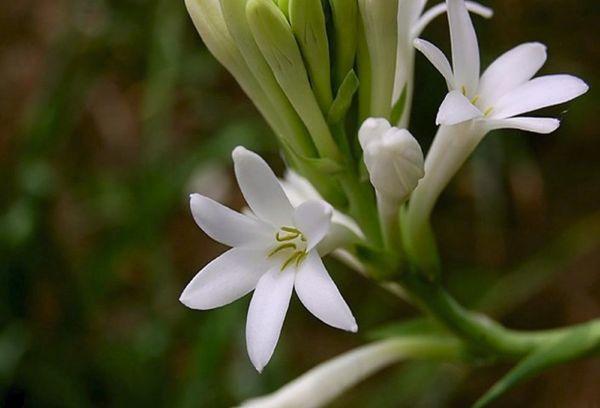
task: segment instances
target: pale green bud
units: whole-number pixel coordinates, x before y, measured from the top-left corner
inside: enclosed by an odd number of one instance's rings
[[[284,121],[277,115],[273,105],[260,85],[247,66],[243,57],[233,40],[226,26],[220,5],[218,0],[186,0],[185,3],[191,18],[198,32],[209,50],[215,57],[233,76],[256,106],[266,120],[276,133],[281,134],[285,132],[286,127]]]
[[[358,6],[356,0],[329,0],[332,16],[334,29],[333,48],[335,57],[334,64],[334,80],[336,88],[340,86],[348,73],[353,68],[356,54],[358,32],[357,28],[358,18]]]
[[[288,21],[277,5],[270,0],[249,0],[246,9],[246,13],[249,25],[256,42],[282,89],[308,129],[320,155],[341,162],[341,155],[333,139],[327,124],[312,91],[302,57]]]
[[[320,107],[323,113],[327,113],[333,100],[331,87],[330,70],[329,47],[326,29],[324,12],[320,0],[289,0],[289,16],[292,30],[301,49],[303,57],[306,62],[313,89]]]
[[[260,84],[278,116],[280,117],[286,129],[284,134],[279,135],[294,152],[303,156],[312,157],[316,155],[315,148],[300,119],[280,87],[271,70],[255,42],[246,18],[246,6],[247,0],[220,0],[221,7],[227,28],[240,51],[248,67]]]
[[[371,72],[370,115],[390,119],[395,72],[397,44],[397,22],[398,0],[359,0],[358,2],[363,24],[365,37],[369,52]]]

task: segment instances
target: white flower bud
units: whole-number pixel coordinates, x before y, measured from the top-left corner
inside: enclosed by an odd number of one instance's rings
[[[364,122],[359,131],[359,140],[364,153],[364,161],[368,170],[371,182],[378,194],[378,198],[396,204],[404,202],[415,188],[420,180],[424,175],[424,163],[423,154],[419,144],[408,130],[392,127],[387,120],[380,118],[369,118]]]

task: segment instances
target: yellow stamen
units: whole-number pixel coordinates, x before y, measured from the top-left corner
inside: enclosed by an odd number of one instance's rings
[[[270,257],[276,254],[281,251],[285,250],[286,249],[291,249],[295,250],[297,248],[296,244],[292,243],[284,243],[286,244],[282,244],[277,247],[268,254],[268,257]]]

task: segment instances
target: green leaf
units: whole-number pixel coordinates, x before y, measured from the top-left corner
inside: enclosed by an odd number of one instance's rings
[[[536,350],[526,357],[498,382],[482,397],[474,404],[473,408],[481,408],[486,406],[497,399],[503,394],[520,383],[531,378],[549,367],[567,362],[600,351],[600,319],[574,328],[564,335],[552,341]]]
[[[391,117],[390,123],[395,124],[399,122],[404,112],[406,107],[407,95],[407,86],[405,85],[399,98],[392,108]]]
[[[352,99],[359,87],[359,81],[357,76],[352,68],[345,77],[329,110],[327,118],[329,124],[331,125],[339,123],[345,116],[352,103]]]

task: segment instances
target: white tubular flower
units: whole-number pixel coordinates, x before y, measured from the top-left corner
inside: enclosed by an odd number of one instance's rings
[[[485,132],[502,128],[512,128],[530,131],[537,133],[550,133],[558,128],[560,121],[550,118],[515,117],[524,113],[569,101],[586,92],[589,87],[581,80],[571,75],[553,75],[530,79],[536,74],[546,61],[546,47],[539,43],[526,43],[512,49],[494,61],[480,78],[480,62],[478,44],[475,31],[463,0],[447,0],[452,50],[452,67],[442,52],[432,44],[424,40],[418,39],[414,42],[415,47],[421,51],[446,79],[449,91],[439,110],[436,123],[449,126],[471,120]]]
[[[546,62],[546,47],[538,43],[525,43],[507,52],[491,64],[481,77],[478,43],[475,31],[463,0],[447,0],[452,52],[452,65],[440,50],[431,43],[419,39],[414,42],[415,47],[423,53],[446,80],[449,91],[439,109],[436,122],[440,127],[426,158],[425,167],[425,176],[412,195],[407,215],[408,225],[406,232],[409,236],[405,241],[413,255],[414,260],[432,258],[426,247],[432,244],[428,227],[428,219],[437,199],[450,180],[489,131],[505,128],[519,129],[539,133],[549,133],[559,128],[559,121],[553,118],[521,117],[516,116],[535,110],[569,101],[586,92],[589,87],[581,80],[571,75],[552,75],[531,79]]]
[[[307,201],[294,208],[287,198],[275,175],[262,158],[242,147],[237,147],[233,152],[235,173],[241,190],[254,216],[240,214],[206,197],[196,194],[191,195],[191,209],[195,220],[202,230],[215,240],[233,248],[211,262],[200,271],[185,288],[180,298],[182,303],[193,309],[206,310],[229,304],[254,290],[247,317],[246,334],[247,349],[253,364],[260,373],[269,360],[277,343],[294,287],[300,300],[311,313],[330,326],[353,332],[357,331],[356,322],[349,308],[325,268],[315,248],[329,232],[332,213],[332,207],[324,201]]]
[[[364,121],[359,131],[359,141],[364,153],[364,161],[368,171],[371,183],[376,191],[379,211],[384,232],[388,240],[393,240],[397,226],[398,212],[400,205],[404,203],[424,175],[424,163],[423,154],[419,144],[408,130],[392,127],[386,119],[380,118],[370,118]]]
[[[399,2],[398,7],[398,37],[396,59],[396,68],[392,101],[394,105],[398,102],[403,92],[405,92],[406,102],[404,105],[404,110],[398,121],[397,126],[404,128],[408,126],[413,89],[414,63],[414,49],[413,42],[434,19],[447,11],[447,7],[445,3],[438,4],[430,8],[424,12],[427,0],[404,0]],[[467,1],[466,6],[469,11],[485,18],[489,18],[493,15],[493,11],[489,8],[474,2]]]
[[[460,354],[460,347],[457,342],[438,337],[417,336],[413,337],[387,339],[352,350],[317,366],[275,392],[269,395],[253,399],[242,404],[242,408],[316,408],[325,406],[344,392],[369,376],[390,365],[406,359],[454,359]]]
[[[364,121],[359,131],[359,140],[364,153],[364,160],[369,172],[371,182],[380,196],[388,201],[397,202],[404,202],[415,188],[418,182],[424,176],[423,165],[423,154],[419,144],[408,130],[392,127],[386,119],[380,118],[370,118]]]

